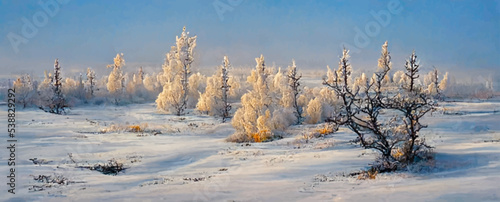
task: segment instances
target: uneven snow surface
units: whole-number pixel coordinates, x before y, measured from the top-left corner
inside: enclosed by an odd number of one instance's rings
[[[2,180],[1,200],[10,201],[95,201],[99,200],[126,201],[284,201],[487,201],[500,201],[500,102],[454,102],[441,104],[443,111],[434,113],[423,120],[429,126],[421,132],[428,143],[436,148],[434,165],[419,165],[403,172],[377,175],[376,180],[360,180],[342,175],[367,168],[376,157],[373,151],[365,150],[350,142],[356,137],[353,133],[342,127],[334,134],[306,141],[302,136],[315,130],[321,126],[311,125],[294,126],[288,129],[286,138],[274,142],[243,144],[225,142],[225,138],[234,132],[231,125],[209,116],[191,114],[180,117],[158,113],[152,104],[117,106],[96,106],[76,107],[66,115],[52,115],[36,109],[16,110],[17,124],[16,195],[7,193],[6,179]],[[105,175],[100,172],[79,167],[108,162],[111,158],[122,163],[126,169],[116,175]],[[40,175],[60,176],[67,180],[63,184],[39,182],[33,178]],[[2,177],[8,175],[8,165],[2,162],[0,168]],[[144,132],[130,132],[131,125],[139,125]],[[6,106],[2,106],[0,116],[7,117]],[[1,158],[3,162],[8,162],[4,147]]]

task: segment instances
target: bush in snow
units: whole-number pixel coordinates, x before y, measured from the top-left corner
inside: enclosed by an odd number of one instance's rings
[[[307,88],[305,91],[304,96],[299,97],[299,102],[306,104],[305,113],[305,122],[309,124],[315,124],[323,122],[330,122],[338,116],[339,106],[339,101],[336,96],[335,92],[327,87],[316,87],[312,89]],[[327,81],[333,81],[335,73],[328,65],[327,68],[327,77],[323,79]]]
[[[374,149],[380,153],[379,162],[373,167],[380,172],[392,171],[406,166],[419,160],[428,158],[429,148],[419,136],[419,130],[426,127],[420,123],[420,118],[434,109],[435,103],[426,91],[417,85],[418,71],[419,66],[414,52],[405,64],[404,82],[396,93],[390,93],[383,90],[388,85],[386,77],[392,66],[386,42],[382,47],[382,52],[378,64],[378,69],[371,79],[367,79],[363,86],[364,79],[359,79],[357,86],[349,83],[352,71],[348,51],[344,48],[339,64],[339,68],[336,72],[333,79],[324,81],[325,85],[333,89],[339,97],[342,104],[339,117],[334,121],[338,124],[344,125],[358,135],[357,141],[366,149]],[[394,117],[384,117],[379,114],[389,111],[394,112]]]
[[[272,139],[274,138],[277,131],[283,130],[288,126],[294,123],[296,118],[293,114],[293,110],[289,108],[284,108],[280,105],[281,95],[278,86],[273,86],[273,74],[271,70],[265,66],[264,58],[261,54],[261,58],[256,58],[256,68],[251,73],[247,80],[252,86],[252,90],[243,95],[241,99],[242,106],[236,111],[231,123],[237,132],[228,138],[228,141],[243,142],[260,142]]]

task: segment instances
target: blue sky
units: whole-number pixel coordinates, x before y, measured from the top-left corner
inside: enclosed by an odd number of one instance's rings
[[[63,67],[75,73],[90,67],[106,73],[105,65],[111,63],[116,53],[124,53],[127,65],[125,71],[135,71],[138,66],[160,67],[164,59],[164,55],[175,42],[175,36],[179,35],[184,24],[190,33],[198,36],[196,68],[212,68],[221,62],[223,55],[227,54],[234,66],[255,66],[254,58],[264,53],[268,65],[287,66],[294,57],[299,67],[305,69],[322,69],[327,65],[336,66],[343,43],[353,49],[351,61],[354,69],[373,69],[376,65],[382,43],[388,39],[395,69],[401,69],[405,58],[415,49],[420,59],[424,70],[429,70],[433,65],[443,70],[467,72],[473,70],[497,71],[500,67],[500,2],[491,0],[477,1],[418,1],[414,0],[374,1],[350,1],[346,0],[326,1],[287,0],[279,1],[199,0],[169,1],[153,0],[137,1],[125,0],[93,1],[64,0],[53,17],[48,15],[36,0],[9,1],[0,0],[0,69],[3,75],[26,73],[40,74],[44,70],[51,70],[54,58],[59,58]],[[8,36],[14,34],[23,38],[23,18],[33,23],[33,17],[44,15],[40,13],[47,15],[47,22],[38,23],[37,32],[18,45],[18,52],[15,51]],[[389,13],[390,19],[386,25],[382,25],[371,13]],[[367,34],[366,26],[371,27],[370,35],[362,46],[356,45],[356,35]],[[399,4],[399,13],[390,13],[389,8],[391,3]],[[218,14],[214,4],[226,6],[227,11]],[[55,0],[42,0],[42,2],[58,2]]]

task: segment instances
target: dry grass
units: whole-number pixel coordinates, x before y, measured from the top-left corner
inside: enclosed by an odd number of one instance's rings
[[[263,142],[267,140],[271,135],[271,133],[267,130],[264,130],[260,131],[256,133],[252,134],[253,141],[258,143],[259,142]]]
[[[372,179],[376,179],[377,173],[378,175],[378,170],[377,170],[373,168],[370,169],[366,171],[363,171],[359,174],[357,179],[360,180]]]
[[[124,132],[141,133],[145,132],[148,127],[148,125],[147,123],[143,123],[141,124],[133,125],[129,125],[113,124],[106,128],[101,130],[102,133],[122,132]]]
[[[333,125],[335,124],[330,124],[326,123],[323,128],[317,129],[316,132],[317,132],[321,135],[323,136],[334,133],[338,129]]]

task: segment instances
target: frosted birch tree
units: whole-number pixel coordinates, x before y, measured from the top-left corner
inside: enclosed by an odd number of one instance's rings
[[[228,141],[241,142],[245,142],[249,141],[254,142],[260,142],[270,140],[276,137],[278,133],[296,121],[292,111],[285,108],[279,102],[281,98],[276,90],[276,86],[273,86],[273,71],[266,67],[263,55],[255,60],[257,64],[255,68],[247,78],[247,82],[251,84],[252,90],[244,94],[241,99],[242,106],[236,111],[231,123],[237,132],[228,138]]]
[[[112,70],[109,76],[108,77],[108,81],[106,85],[107,88],[109,92],[114,99],[115,104],[119,104],[119,97],[123,94],[124,88],[124,78],[122,70],[122,68],[125,64],[125,61],[123,57],[123,53],[119,54],[118,53],[114,59],[114,64],[107,65],[107,68],[112,68]]]
[[[228,97],[232,87],[230,83],[230,78],[229,73],[230,63],[228,57],[224,56],[223,62],[219,67],[217,73],[207,78],[207,85],[205,89],[205,92],[201,94],[197,104],[197,109],[202,112],[208,113],[210,115],[215,116],[219,116],[222,118],[222,122],[224,122],[231,117],[230,112],[232,106],[231,105],[228,100]]]
[[[303,106],[300,105],[298,100],[301,93],[301,89],[300,87],[301,85],[300,80],[303,76],[298,74],[296,65],[295,60],[292,60],[292,65],[288,67],[287,76],[288,81],[287,83],[290,90],[290,92],[288,96],[291,97],[291,106],[294,110],[294,114],[296,118],[296,124],[301,124],[303,120]]]
[[[54,65],[54,71],[53,75],[50,79],[46,78],[47,82],[51,81],[47,84],[46,89],[51,89],[48,91],[42,91],[41,97],[49,98],[51,100],[47,100],[41,103],[41,107],[40,105],[39,108],[47,112],[58,114],[64,113],[67,107],[65,96],[63,95],[62,88],[63,90],[62,83],[61,67],[59,64],[58,59],[56,59]],[[50,76],[52,75],[47,75]]]
[[[86,84],[87,99],[91,99],[95,97],[94,92],[96,89],[96,76],[94,71],[89,67],[87,69],[86,77],[87,75]]]
[[[158,96],[156,101],[157,107],[160,110],[166,111],[170,113],[173,113],[179,116],[184,114],[188,104],[189,85],[189,81],[188,79],[191,74],[191,65],[194,60],[194,50],[196,46],[196,36],[192,37],[189,36],[189,32],[186,32],[186,28],[184,27],[180,37],[176,36],[176,46],[172,46],[170,52],[166,54],[166,58],[163,67],[163,73],[162,77],[163,83],[163,91]]]
[[[33,100],[36,93],[35,87],[30,75],[26,74],[18,78],[13,82],[13,86],[16,92],[16,97],[15,102],[23,106],[23,108],[26,108]]]

